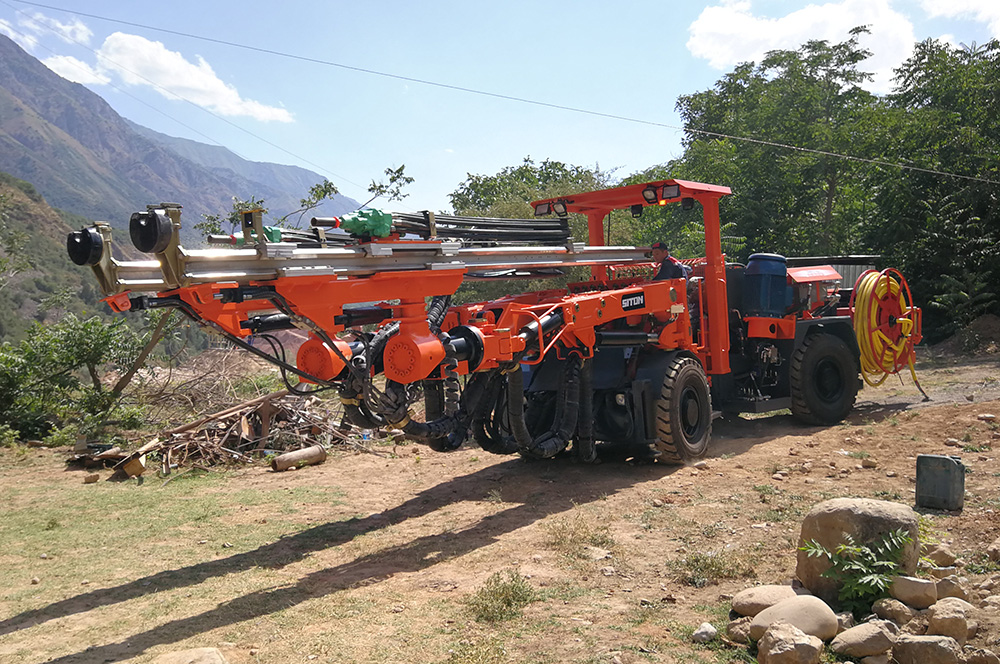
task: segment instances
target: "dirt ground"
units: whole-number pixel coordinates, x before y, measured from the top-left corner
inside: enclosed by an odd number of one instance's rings
[[[99,492],[121,491],[104,482],[82,488],[81,472],[65,472],[63,451],[33,450],[27,463],[0,449],[0,485],[15,516],[36,505],[65,509],[59,520],[68,529],[95,519],[101,529],[59,549],[60,573],[46,575],[40,540],[13,537],[10,550],[0,549],[5,589],[0,589],[0,662],[146,662],[165,652],[203,646],[219,647],[232,664],[256,662],[749,662],[745,649],[690,644],[690,631],[706,620],[724,626],[731,594],[756,583],[787,583],[793,574],[800,519],[817,502],[842,495],[913,503],[917,454],[959,454],[967,468],[965,509],[956,513],[919,510],[965,562],[970,586],[1000,575],[1000,567],[976,575],[985,548],[1000,535],[999,427],[976,418],[983,413],[1000,414],[1000,359],[986,353],[970,359],[924,353],[917,373],[932,401],[922,401],[908,376],[862,392],[848,422],[829,428],[800,426],[788,414],[716,421],[706,468],[639,465],[610,455],[592,467],[563,460],[528,462],[468,448],[442,455],[413,444],[372,448],[375,453],[336,453],[325,464],[280,474],[256,466],[207,481],[194,492],[178,493],[156,480],[129,489],[134,497],[159,496],[159,507],[137,516],[124,504],[105,514],[71,515]],[[495,573],[511,568],[525,576],[539,597],[512,620],[489,624],[473,619],[466,602]],[[970,644],[1000,651],[1000,616],[986,615]],[[211,497],[218,509],[165,522],[172,510]],[[146,538],[127,539],[123,532],[138,519],[157,525]],[[706,554],[716,554],[719,569],[706,569]]]

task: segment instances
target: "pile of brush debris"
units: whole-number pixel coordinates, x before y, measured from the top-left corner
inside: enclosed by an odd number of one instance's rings
[[[362,435],[343,422],[340,408],[313,397],[304,398],[281,390],[231,407],[163,432],[134,451],[126,451],[116,446],[83,440],[79,442],[68,463],[90,469],[114,467],[115,473],[110,479],[123,479],[140,476],[150,469],[157,470],[166,477],[176,468],[205,468],[218,465],[247,463],[261,457],[268,457],[310,448],[350,447],[372,452],[361,445]]]

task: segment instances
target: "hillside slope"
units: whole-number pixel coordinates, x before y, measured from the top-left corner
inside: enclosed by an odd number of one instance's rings
[[[204,215],[228,212],[233,197],[263,197],[274,212],[291,211],[310,185],[322,180],[322,176],[291,167],[254,165],[245,169],[235,161],[225,165],[203,165],[194,146],[151,132],[141,135],[100,97],[80,85],[61,78],[6,37],[0,36],[0,170],[32,183],[52,206],[89,218],[109,220],[116,228],[125,228],[130,213],[150,203],[173,201],[183,204],[188,229]],[[293,169],[294,175],[265,180],[284,168]],[[343,209],[353,209],[357,203],[346,198],[341,201]],[[257,181],[235,170],[237,166],[264,181]],[[181,147],[191,159],[176,151]],[[301,188],[300,183],[309,180],[309,185]]]

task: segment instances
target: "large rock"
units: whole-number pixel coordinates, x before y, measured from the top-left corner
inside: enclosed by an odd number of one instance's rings
[[[890,595],[908,606],[918,609],[926,609],[937,601],[937,595],[936,582],[933,580],[907,576],[897,576],[893,581],[890,591]]]
[[[814,540],[831,552],[845,542],[847,534],[859,545],[867,544],[893,531],[901,528],[909,533],[913,541],[904,548],[901,565],[904,573],[913,574],[917,568],[920,548],[917,514],[908,506],[897,503],[867,499],[839,498],[822,502],[813,507],[804,519],[801,526],[797,558],[796,575],[805,587],[814,594],[830,603],[836,603],[838,595],[837,581],[821,576],[831,565],[826,557],[810,557],[800,548],[808,541]]]
[[[956,640],[960,646],[964,646],[969,632],[969,626],[968,621],[975,609],[972,605],[958,598],[946,598],[934,604],[926,613],[928,625],[926,635],[933,635],[947,636]]]
[[[916,614],[915,610],[907,606],[898,600],[891,598],[883,598],[876,601],[873,605],[872,609],[876,616],[882,619],[891,621],[900,626],[905,625],[913,619]]]
[[[814,596],[805,595],[784,600],[758,613],[750,624],[750,637],[756,640],[761,638],[766,630],[774,623],[783,622],[788,623],[808,634],[824,641],[834,637],[838,630],[838,621],[835,613],[825,602]]]
[[[823,642],[817,637],[805,633],[794,626],[785,622],[775,622],[762,635],[758,644],[758,664],[819,664]]]
[[[755,616],[762,611],[784,600],[789,599],[809,592],[802,589],[797,590],[787,585],[764,585],[748,588],[739,592],[732,598],[732,609],[743,616]]]
[[[897,664],[960,664],[964,661],[962,649],[954,639],[944,636],[921,636],[902,634],[897,639],[892,649],[892,660]]]
[[[161,655],[154,660],[152,664],[228,664],[228,661],[218,649],[206,647],[168,653]]]
[[[837,635],[830,644],[830,649],[838,654],[858,658],[877,655],[889,651],[895,641],[897,629],[893,623],[885,621],[872,621],[846,630]]]

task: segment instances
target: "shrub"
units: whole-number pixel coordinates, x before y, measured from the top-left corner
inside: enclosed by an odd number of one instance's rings
[[[838,598],[845,608],[852,610],[857,615],[869,612],[873,603],[877,600],[887,596],[894,577],[900,574],[903,549],[913,540],[905,529],[900,528],[864,545],[857,545],[850,535],[845,535],[846,542],[837,546],[833,553],[814,540],[807,541],[801,548],[810,557],[826,557],[832,566],[822,574],[836,581],[839,587]]]
[[[536,592],[517,570],[507,570],[493,574],[487,581],[486,584],[470,597],[468,601],[469,606],[478,621],[492,623],[510,619],[520,614],[521,609],[537,599]]]

